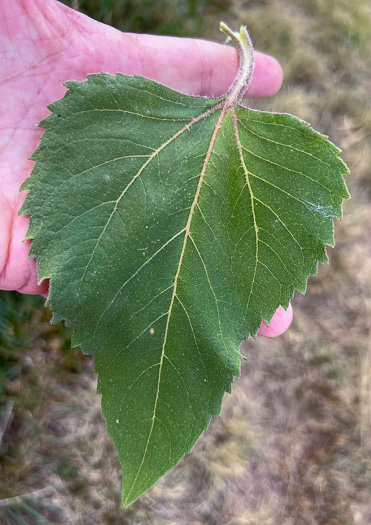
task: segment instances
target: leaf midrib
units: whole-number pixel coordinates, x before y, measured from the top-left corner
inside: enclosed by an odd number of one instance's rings
[[[184,234],[184,239],[177,269],[174,279],[172,295],[166,321],[165,332],[160,361],[156,394],[152,418],[152,422],[142,460],[139,466],[138,470],[126,499],[125,506],[130,500],[130,496],[135,486],[145,460],[147,452],[153,431],[156,418],[156,413],[159,396],[163,363],[166,356],[165,352],[170,321],[175,298],[177,298],[177,286],[179,277],[188,240],[191,236],[190,229],[195,209],[197,205],[206,172],[215,143],[218,134],[225,116],[228,110],[228,106],[224,105],[219,118],[215,126],[200,174],[195,196],[191,206]],[[214,111],[205,113],[211,114],[222,106],[220,104],[213,108]]]

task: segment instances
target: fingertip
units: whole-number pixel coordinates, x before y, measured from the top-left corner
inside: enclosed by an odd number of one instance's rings
[[[277,93],[281,88],[283,81],[283,71],[279,62],[273,57],[264,53],[256,52],[255,55],[255,69],[252,81],[245,95],[247,97],[268,97]]]
[[[45,279],[41,284],[42,290],[41,295],[47,300],[49,295],[49,291],[50,281],[49,279]]]
[[[138,35],[126,33],[120,37],[120,43],[125,45],[126,64],[119,69],[126,74],[140,74],[187,94],[198,96],[213,96],[217,97],[225,95],[233,82],[238,71],[238,53],[234,47],[215,43],[204,40],[170,37],[162,37],[150,35]],[[273,95],[280,89],[283,79],[283,71],[278,61],[272,56],[259,52],[254,52],[255,60],[255,70],[251,84],[246,94],[247,97],[265,97]],[[107,71],[112,73],[117,70],[117,63],[110,63],[105,67]]]
[[[289,306],[286,311],[281,305],[277,310],[274,315],[268,327],[264,320],[259,329],[258,334],[264,337],[268,337],[270,338],[279,336],[287,330],[291,323],[293,318],[293,310],[290,302]]]

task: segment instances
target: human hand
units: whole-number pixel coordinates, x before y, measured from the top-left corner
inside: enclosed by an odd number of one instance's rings
[[[235,76],[238,66],[238,57],[235,49],[207,41],[122,33],[113,28],[95,21],[53,0],[14,0],[3,3],[0,24],[0,58],[2,66],[0,81],[1,142],[0,147],[0,289],[13,290],[29,294],[47,294],[48,282],[37,283],[36,260],[27,258],[31,241],[23,241],[28,225],[28,217],[17,215],[27,192],[19,192],[20,186],[30,174],[34,163],[28,159],[39,143],[42,132],[36,125],[48,115],[47,105],[65,95],[66,89],[62,84],[67,80],[84,80],[87,74],[101,72],[143,75],[187,94],[220,96],[227,91]],[[255,73],[248,91],[249,97],[262,97],[272,95],[278,91],[282,82],[282,71],[276,60],[269,56],[257,52]],[[260,333],[271,338],[285,331],[292,319],[291,304],[287,312],[280,306],[268,328],[263,322]]]

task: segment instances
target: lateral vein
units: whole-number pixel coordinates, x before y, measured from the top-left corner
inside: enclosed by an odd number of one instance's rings
[[[255,233],[255,266],[249,294],[246,306],[246,314],[248,309],[254,286],[256,278],[259,256],[258,231],[259,229],[256,220],[254,205],[254,198],[249,178],[249,173],[246,166],[245,161],[243,154],[242,147],[239,135],[238,126],[238,121],[235,109],[232,109],[233,119],[236,138],[239,154],[241,162],[244,172],[247,185],[249,190],[253,222],[254,229]]]
[[[189,129],[196,123],[212,114],[220,108],[222,104],[218,104],[209,110],[200,115],[184,126],[156,150],[152,153],[136,174],[127,185],[118,198],[114,207],[97,241],[80,281],[80,290],[83,281],[93,258],[103,236],[121,200],[132,185],[142,173],[146,167],[157,155],[182,134]]]

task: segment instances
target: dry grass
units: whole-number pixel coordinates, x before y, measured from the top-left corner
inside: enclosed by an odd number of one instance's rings
[[[0,480],[0,517],[5,525],[51,523],[56,524],[245,525],[368,525],[371,521],[371,178],[371,110],[369,102],[371,13],[366,0],[275,0],[230,3],[229,17],[232,24],[247,23],[257,48],[275,54],[284,65],[286,81],[281,93],[269,101],[254,102],[254,107],[290,112],[305,119],[343,148],[343,157],[352,171],[348,182],[353,199],[345,204],[344,220],[336,225],[337,248],[330,250],[331,265],[320,267],[318,276],[310,279],[307,296],[294,299],[296,317],[288,333],[276,340],[251,340],[243,346],[249,362],[243,364],[241,378],[235,381],[232,396],[226,395],[221,418],[215,419],[192,452],[129,509],[120,508],[121,475],[114,447],[106,435],[89,358],[83,357],[78,350],[69,351],[69,332],[61,327],[49,327],[47,313],[29,303],[8,303],[16,300],[7,296],[2,310],[20,312],[17,319],[4,319],[0,350],[4,351],[5,389],[1,394],[9,415],[2,442]],[[207,30],[207,37],[219,38],[217,31]]]

